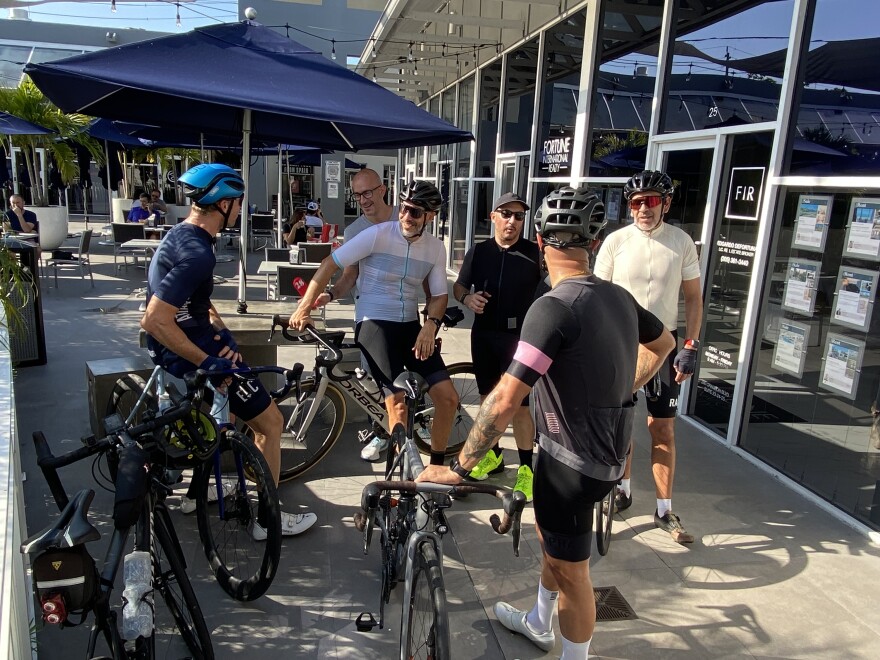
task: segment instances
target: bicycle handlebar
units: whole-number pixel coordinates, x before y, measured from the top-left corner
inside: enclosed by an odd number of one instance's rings
[[[502,501],[503,519],[494,513],[490,518],[490,524],[495,532],[502,535],[511,530],[515,556],[519,557],[519,547],[521,527],[521,515],[526,503],[525,494],[519,491],[512,491],[504,487],[485,484],[464,482],[454,486],[427,482],[403,481],[375,481],[365,486],[362,493],[361,508],[368,513],[378,507],[380,496],[384,491],[398,491],[412,494],[421,493],[441,493],[451,495],[478,493],[493,495]],[[355,516],[355,526],[363,533],[368,517]]]
[[[346,381],[350,376],[340,376],[333,373],[334,367],[340,363],[343,357],[340,347],[346,331],[318,331],[312,326],[307,326],[301,334],[291,334],[287,319],[277,313],[273,318],[269,337],[270,341],[279,326],[283,336],[290,341],[303,344],[310,343],[318,343],[323,350],[318,355],[316,359],[316,365],[326,367],[327,376],[333,381]]]

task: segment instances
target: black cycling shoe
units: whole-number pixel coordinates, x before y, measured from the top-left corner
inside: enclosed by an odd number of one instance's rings
[[[632,495],[627,496],[623,491],[618,489],[615,495],[615,506],[617,511],[620,512],[625,510],[631,507],[633,500]]]

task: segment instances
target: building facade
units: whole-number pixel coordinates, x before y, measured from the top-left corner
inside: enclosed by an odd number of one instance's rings
[[[666,170],[678,184],[669,220],[689,233],[699,246],[705,307],[700,368],[683,397],[682,415],[713,436],[826,500],[867,529],[880,530],[880,439],[877,426],[880,391],[880,321],[876,302],[880,256],[880,74],[874,62],[879,45],[880,3],[870,0],[602,0],[522,3],[508,0],[474,3],[410,1],[391,2],[362,53],[359,70],[476,136],[474,143],[409,150],[401,154],[401,172],[438,183],[449,203],[434,230],[447,243],[450,270],[457,270],[468,247],[491,234],[491,201],[503,191],[515,190],[535,207],[550,190],[563,185],[587,185],[602,192],[612,229],[628,222],[621,186],[631,174],[645,168]]]

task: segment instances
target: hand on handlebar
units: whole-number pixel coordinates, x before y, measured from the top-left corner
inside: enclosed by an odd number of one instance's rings
[[[309,326],[314,326],[314,322],[309,313],[309,310],[302,310],[298,307],[291,316],[288,323],[289,327],[298,331],[302,332]]]
[[[428,465],[415,479],[416,482],[425,482],[452,485],[459,485],[463,480],[461,476],[454,472],[444,465]]]

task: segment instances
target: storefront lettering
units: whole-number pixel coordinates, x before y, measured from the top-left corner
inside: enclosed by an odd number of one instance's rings
[[[750,268],[755,255],[756,246],[750,244],[727,241],[718,241],[716,244],[720,262]]]
[[[546,166],[548,172],[555,173],[560,171],[569,167],[569,162],[571,143],[571,137],[566,137],[552,138],[544,141],[541,157],[541,163]]]
[[[720,401],[725,404],[729,404],[732,398],[729,392],[704,380],[700,380],[699,383],[700,389],[704,391],[708,395]]]
[[[731,368],[733,365],[733,359],[731,354],[711,345],[706,347],[704,355],[705,354],[706,359],[711,365],[727,368]]]
[[[729,219],[752,220],[757,220],[760,212],[760,203],[766,168],[762,167],[737,167],[732,169],[725,217]]]

